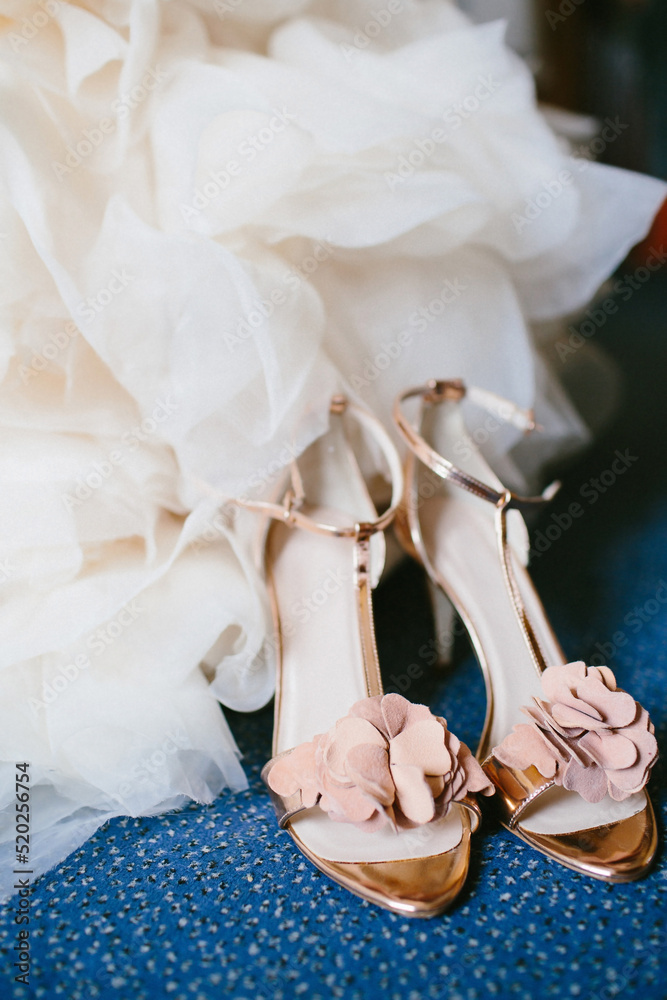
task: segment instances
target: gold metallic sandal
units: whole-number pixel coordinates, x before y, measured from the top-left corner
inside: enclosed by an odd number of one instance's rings
[[[399,395],[394,412],[397,427],[410,449],[406,468],[407,498],[397,518],[398,533],[406,549],[424,565],[430,577],[449,598],[465,623],[484,674],[487,692],[487,716],[477,756],[494,785],[504,824],[521,839],[562,864],[600,879],[623,883],[643,876],[655,855],[657,839],[653,809],[644,787],[658,752],[648,713],[617,685],[609,667],[587,667],[583,662],[567,663],[527,572],[528,536],[521,513],[552,498],[558,484],[554,484],[538,497],[521,497],[505,488],[488,467],[462,417],[465,406],[480,406],[498,421],[508,421],[527,432],[535,429],[533,416],[494,394],[456,381],[434,381]],[[406,418],[403,404],[414,396],[421,402],[414,424]],[[463,469],[449,459],[455,455]]]
[[[479,823],[479,810],[473,792],[492,793],[494,789],[471,752],[425,706],[413,705],[397,693],[383,696],[375,642],[371,594],[384,563],[384,531],[391,523],[403,492],[401,461],[387,433],[373,416],[340,397],[333,398],[331,430],[308,449],[292,469],[292,481],[283,504],[243,503],[273,519],[267,536],[266,563],[280,652],[275,710],[274,755],[261,772],[269,788],[280,826],[286,828],[303,854],[328,876],[360,897],[406,916],[432,916],[443,911],[460,892],[468,871],[471,832]],[[352,418],[370,435],[387,462],[394,487],[391,505],[380,517],[375,511],[350,445],[348,421]]]

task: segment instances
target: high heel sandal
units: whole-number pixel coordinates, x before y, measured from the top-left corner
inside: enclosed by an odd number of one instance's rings
[[[330,432],[312,445],[292,468],[292,482],[283,504],[243,503],[273,519],[267,535],[266,562],[279,649],[273,756],[263,770],[280,826],[286,828],[301,852],[323,872],[356,895],[404,915],[429,916],[442,912],[458,894],[468,873],[470,832],[477,827],[480,813],[473,792],[492,793],[493,788],[470,751],[424,706],[414,705],[398,694],[383,695],[375,642],[371,595],[384,563],[384,530],[390,525],[402,495],[402,463],[389,437],[374,416],[336,396],[330,405],[333,418]],[[388,465],[394,485],[391,506],[378,517],[345,433],[349,416],[374,438]]]
[[[634,880],[646,872],[655,854],[657,838],[653,809],[644,788],[658,751],[647,711],[617,687],[609,667],[587,667],[583,662],[567,663],[526,570],[529,540],[521,513],[552,498],[556,483],[538,497],[520,497],[503,486],[488,466],[464,424],[461,404],[465,400],[528,432],[535,429],[533,415],[484,390],[465,386],[460,380],[434,381],[402,393],[395,402],[394,419],[410,450],[406,467],[406,500],[397,518],[398,536],[455,606],[467,629],[485,677],[488,710],[477,756],[497,791],[496,799],[503,823],[525,842],[568,867],[614,883]],[[404,415],[403,404],[414,396],[422,400],[415,424]],[[465,463],[463,468],[449,460],[454,456]]]

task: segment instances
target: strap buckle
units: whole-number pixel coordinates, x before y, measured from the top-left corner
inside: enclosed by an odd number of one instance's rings
[[[423,398],[425,403],[430,404],[437,404],[448,400],[453,401],[460,401],[466,394],[466,387],[462,380],[458,379],[442,380],[431,379],[426,383]]]
[[[303,505],[303,497],[296,494],[293,488],[290,487],[286,492],[283,501],[283,520],[288,524],[292,526],[296,525],[296,514]]]
[[[434,379],[421,386],[406,390],[397,397],[394,404],[394,419],[401,435],[418,459],[444,480],[449,480],[465,490],[501,508],[528,509],[551,500],[560,487],[560,482],[553,483],[538,497],[526,497],[487,484],[459,468],[434,450],[404,415],[401,405],[410,398],[419,397],[427,404],[435,404],[446,400],[459,401],[467,395],[472,401],[527,432],[536,429],[533,411],[525,411],[491,392],[474,387],[467,388],[461,379],[443,380]]]
[[[200,486],[207,492],[226,502],[282,522],[291,527],[295,527],[330,537],[355,539],[364,538],[386,529],[393,519],[403,496],[404,482],[401,461],[393,441],[381,423],[373,414],[349,401],[345,395],[337,394],[330,401],[330,413],[339,416],[349,413],[377,442],[387,464],[392,485],[392,494],[389,507],[373,521],[342,525],[319,523],[301,511],[306,498],[304,488],[296,459],[291,464],[291,483],[284,496],[282,503],[226,497],[201,482]]]

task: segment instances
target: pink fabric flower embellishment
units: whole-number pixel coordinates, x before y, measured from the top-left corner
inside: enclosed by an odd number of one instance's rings
[[[361,700],[325,734],[316,736],[312,742],[302,744],[276,762],[267,775],[268,785],[285,798],[301,790],[303,806],[308,807],[318,804],[332,820],[351,823],[371,832],[389,822],[395,829],[414,828],[445,816],[452,802],[461,800],[469,793],[493,794],[494,789],[468,747],[460,742],[448,729],[444,719],[434,716],[426,706],[413,704],[397,693]]]
[[[587,667],[581,660],[570,664],[548,667],[542,675],[542,688],[548,701],[534,700],[534,706],[523,706],[522,711],[532,720],[531,724],[518,724],[493,752],[499,761],[520,771],[534,765],[545,778],[554,778],[556,784],[577,792],[588,802],[598,802],[608,793],[613,799],[621,801],[644,787],[657,757],[657,744],[647,711],[627,693],[617,688],[613,672],[607,667]]]

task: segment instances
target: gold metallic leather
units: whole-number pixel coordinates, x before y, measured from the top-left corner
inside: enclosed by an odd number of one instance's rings
[[[550,835],[533,833],[521,825],[521,818],[528,805],[555,785],[554,780],[546,778],[533,766],[522,771],[507,767],[494,757],[487,742],[493,713],[493,696],[483,652],[476,641],[473,624],[463,616],[485,676],[487,691],[487,715],[478,754],[487,775],[496,788],[495,800],[504,825],[527,843],[566,866],[607,881],[622,882],[633,880],[646,873],[656,852],[657,830],[651,802],[646,794],[646,804],[638,813],[626,819],[567,834]],[[424,407],[446,401],[459,401],[472,391],[459,380],[432,380],[422,386],[405,391],[395,401],[394,420],[409,449],[406,472],[408,486],[416,481],[416,461],[420,461],[440,477],[496,506],[496,536],[507,589],[528,648],[539,675],[547,665],[535,632],[529,619],[515,577],[507,536],[506,512],[511,509],[525,510],[552,498],[559,484],[555,482],[538,497],[523,497],[488,485],[458,468],[434,450],[419,432]],[[461,612],[460,604],[431,567],[423,545],[417,511],[405,500],[397,512],[396,523],[403,546],[426,567],[433,580],[441,586]],[[507,413],[502,419],[509,419],[528,432],[536,427],[533,414],[519,411],[509,403]],[[414,396],[420,398],[422,407],[417,427],[403,413],[403,403]],[[497,406],[500,400],[486,393],[488,399],[476,398],[479,406]]]
[[[496,788],[496,801],[509,829],[513,830],[526,806],[548,788],[553,786],[555,780],[545,778],[534,765],[524,770],[508,767],[491,754],[483,763],[483,769]]]
[[[612,823],[567,834],[550,835],[534,833],[517,824],[512,831],[531,846],[568,867],[604,881],[620,883],[633,881],[647,874],[657,849],[657,829],[651,802],[647,795],[645,808],[631,817]]]
[[[483,764],[485,772],[496,788],[495,800],[504,825],[529,845],[570,868],[602,880],[614,882],[630,882],[646,874],[657,850],[657,831],[653,809],[647,795],[645,808],[627,819],[569,833],[548,835],[536,833],[523,827],[520,822],[521,815],[533,800],[555,785],[554,779],[545,778],[534,766],[521,771],[502,764],[491,754]]]
[[[467,809],[461,809],[461,818],[463,829],[462,836],[457,846],[442,854],[413,859],[379,862],[336,862],[317,857],[309,851],[294,829],[287,827],[299,849],[325,874],[356,895],[394,912],[413,917],[433,917],[443,912],[451,905],[462,888],[468,874],[471,829]]]
[[[300,789],[290,796],[281,796],[269,787],[269,793],[280,826],[289,832],[300,851],[319,869],[354,894],[395,912],[411,916],[429,917],[439,914],[453,902],[464,884],[469,864],[471,831],[479,826],[482,813],[473,795],[450,807],[459,810],[462,827],[462,837],[455,847],[439,855],[395,861],[360,862],[340,862],[323,859],[310,851],[289,820],[305,809]],[[331,412],[339,416],[349,411],[377,437],[389,465],[393,486],[391,504],[375,521],[339,527],[313,521],[300,509],[304,501],[303,488],[295,462],[292,469],[292,485],[282,505],[255,502],[242,504],[292,527],[354,541],[354,575],[353,582],[367,696],[383,694],[375,637],[370,570],[370,544],[373,534],[384,530],[392,521],[404,493],[402,469],[390,439],[379,423],[342,397],[332,399]],[[274,736],[274,753],[277,744],[282,692],[280,680],[283,640],[279,613],[271,577],[271,566],[266,566],[279,653]],[[292,752],[287,750],[268,761],[261,772],[264,783],[277,760]]]

